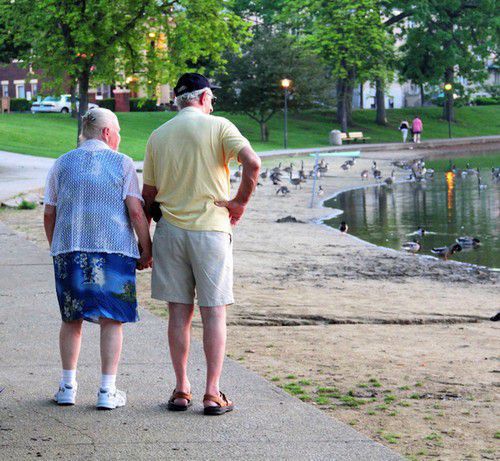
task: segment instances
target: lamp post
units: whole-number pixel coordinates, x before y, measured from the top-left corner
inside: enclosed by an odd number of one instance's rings
[[[287,131],[287,117],[289,88],[291,84],[290,80],[285,78],[281,80],[281,85],[284,90],[284,148],[287,149],[288,140]]]
[[[446,108],[448,123],[448,129],[449,137],[451,140],[451,109],[449,105],[449,101],[448,101],[451,90],[452,92],[453,87],[451,83],[446,83],[444,86],[445,91],[447,92],[445,104],[447,105],[447,110]]]

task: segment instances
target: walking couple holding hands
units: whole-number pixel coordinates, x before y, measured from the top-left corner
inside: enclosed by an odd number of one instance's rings
[[[138,321],[136,290],[136,271],[152,267],[151,296],[168,303],[168,340],[176,381],[167,405],[171,411],[184,411],[191,405],[192,398],[187,369],[195,296],[200,309],[203,326],[203,342],[207,367],[206,386],[203,400],[204,414],[219,415],[234,409],[234,403],[220,391],[219,384],[225,355],[227,306],[233,303],[232,229],[242,217],[257,182],[261,162],[248,142],[231,122],[224,118],[211,115],[215,98],[209,80],[200,74],[190,73],[181,76],[174,90],[179,111],[177,115],[154,131],[147,142],[143,171],[143,187],[141,192],[135,167],[131,159],[118,151],[120,140],[120,127],[115,113],[103,108],[92,109],[83,116],[79,147],[59,157],[48,174],[45,195],[44,226],[53,257],[56,289],[61,314],[60,343],[62,374],[55,400],[60,405],[76,404],[77,386],[76,373],[82,335],[83,320],[98,323],[100,327],[101,381],[97,391],[97,409],[113,409],[126,404],[126,393],[116,388],[116,378],[122,346],[122,323]],[[243,165],[242,179],[235,197],[230,199],[229,163],[233,159]],[[152,210],[156,206],[161,211],[152,242],[149,230]]]

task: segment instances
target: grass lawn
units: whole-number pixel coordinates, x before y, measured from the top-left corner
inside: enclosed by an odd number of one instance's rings
[[[76,146],[76,121],[65,114],[12,114],[0,115],[0,150],[50,157],[56,157]],[[374,123],[375,112],[371,110],[360,110],[353,113],[354,122],[351,131],[360,131],[371,138],[371,142],[397,142],[401,140],[401,135],[397,129],[401,120],[406,117],[410,121],[416,113],[421,115],[424,125],[423,139],[448,138],[448,123],[440,119],[442,108],[434,107],[408,109],[395,109],[387,111],[389,126],[381,127]],[[328,145],[328,134],[330,130],[339,128],[338,124],[333,122],[333,113],[325,111],[307,111],[291,114],[289,118],[289,148],[319,147]],[[119,150],[138,160],[142,159],[146,143],[150,132],[175,115],[169,112],[139,113],[118,113],[122,131],[122,142]],[[479,107],[464,107],[456,109],[457,122],[452,125],[453,137],[488,135],[500,134],[500,106],[481,106]],[[269,123],[270,139],[267,143],[260,142],[260,132],[258,124],[246,116],[215,112],[232,120],[249,139],[257,151],[279,149],[283,147],[283,118],[281,113],[274,116]]]
[[[471,168],[489,169],[496,167],[500,167],[500,153],[491,153],[477,154],[473,157],[467,157],[451,158],[451,162],[459,169],[464,169],[469,162]],[[448,171],[450,160],[445,159],[426,160],[426,167],[435,169],[437,171]]]

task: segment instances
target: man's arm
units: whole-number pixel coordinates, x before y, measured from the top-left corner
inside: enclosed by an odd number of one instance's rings
[[[44,212],[44,226],[45,232],[49,245],[53,244],[52,243],[53,235],[55,226],[56,218],[56,207],[52,205],[45,205]]]
[[[148,224],[148,226],[151,222],[152,216],[151,218],[150,211],[151,207],[153,203],[158,192],[155,186],[151,186],[146,184],[143,185],[142,194],[143,198],[145,202],[145,212]]]
[[[247,205],[258,181],[259,173],[261,164],[261,160],[251,147],[245,146],[238,154],[238,160],[243,166],[241,183],[235,198],[229,201],[219,201],[215,202],[217,206],[226,207],[229,211],[230,222],[232,226],[236,226],[241,219],[245,211]]]

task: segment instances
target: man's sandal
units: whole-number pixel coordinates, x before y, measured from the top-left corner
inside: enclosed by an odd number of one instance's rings
[[[220,391],[218,396],[207,394],[204,395],[203,401],[209,401],[213,402],[217,404],[217,406],[208,406],[204,407],[204,415],[221,415],[234,409],[234,405],[232,401],[228,400],[226,396]]]
[[[174,390],[170,399],[167,406],[168,410],[173,411],[185,411],[191,406],[192,394],[178,391]],[[187,405],[179,405],[174,403],[176,399],[184,399],[188,401]]]

